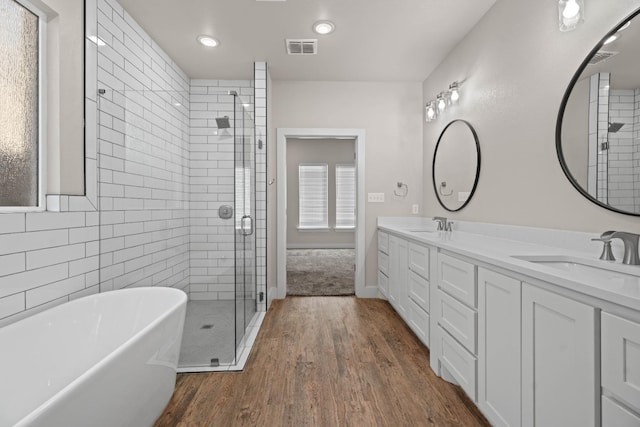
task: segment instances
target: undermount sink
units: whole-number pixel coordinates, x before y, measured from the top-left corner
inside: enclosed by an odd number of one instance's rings
[[[537,255],[533,256],[511,256],[515,258],[566,272],[597,279],[602,282],[603,286],[611,285],[635,286],[640,287],[640,266],[625,265],[618,263],[603,261],[596,259],[587,259],[569,256],[559,255]]]

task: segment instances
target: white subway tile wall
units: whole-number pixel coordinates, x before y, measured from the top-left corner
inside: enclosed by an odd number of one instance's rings
[[[243,124],[235,122],[243,119],[235,115],[242,110],[242,106],[234,104],[234,95],[229,95],[229,91],[236,91],[238,95],[237,102],[241,103],[249,115],[253,115],[254,95],[253,81],[247,80],[202,80],[192,79],[190,88],[191,98],[191,109],[190,182],[191,186],[190,211],[190,239],[191,243],[190,298],[194,300],[229,300],[235,298],[235,214],[229,219],[221,219],[217,210],[223,205],[229,205],[235,209],[234,199],[235,183],[235,151],[234,132]],[[217,128],[216,118],[220,118],[229,117],[230,129]]]
[[[104,91],[98,96],[99,192],[100,226],[100,291],[139,286],[168,286],[188,290],[189,280],[189,130],[190,123],[189,78],[180,69],[115,1],[98,0],[98,34],[107,44],[98,49],[98,89]]]
[[[610,205],[625,211],[637,212],[634,192],[636,173],[634,162],[634,152],[636,148],[634,137],[635,99],[635,90],[610,90],[609,97],[609,123],[623,125],[617,132],[609,132],[608,173],[609,178],[608,191]]]
[[[0,214],[0,326],[82,296],[128,286],[172,286],[195,292],[215,292],[217,297],[229,296],[231,282],[217,287],[233,273],[233,263],[214,257],[232,247],[219,232],[215,219],[203,224],[198,215],[201,206],[233,201],[233,180],[229,181],[228,169],[233,171],[233,161],[222,157],[233,150],[222,137],[212,145],[203,144],[201,136],[214,136],[210,120],[204,128],[197,112],[224,112],[229,105],[224,97],[209,103],[209,87],[237,90],[252,111],[254,91],[251,81],[219,81],[204,85],[189,79],[115,0],[87,0],[87,15],[96,14],[98,19],[87,18],[86,32],[90,35],[97,33],[107,45],[99,47],[87,41],[86,62],[86,196],[47,196],[48,212]],[[256,79],[262,79],[256,92],[256,128],[263,141],[263,150],[257,149],[257,209],[258,292],[266,292],[266,74],[266,63],[256,63]],[[208,230],[207,240],[218,245],[211,258],[202,259],[196,236],[203,225]],[[207,268],[208,277],[220,283],[200,283],[189,280]],[[258,310],[266,310],[266,304],[259,304]],[[217,162],[217,167],[210,167],[209,161]],[[98,89],[105,89],[105,93],[97,96]],[[100,212],[95,211],[99,201]]]

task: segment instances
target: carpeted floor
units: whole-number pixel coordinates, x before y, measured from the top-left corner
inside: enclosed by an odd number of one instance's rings
[[[354,271],[355,259],[355,249],[288,249],[287,254],[287,295],[310,296],[355,295],[355,275]]]

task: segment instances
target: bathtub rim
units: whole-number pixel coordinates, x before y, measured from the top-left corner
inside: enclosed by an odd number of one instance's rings
[[[93,299],[98,298],[102,295],[114,292],[123,293],[123,292],[140,293],[148,292],[152,290],[155,292],[174,293],[178,299],[174,305],[157,317],[144,327],[123,342],[123,343],[107,354],[95,364],[70,382],[61,389],[17,421],[14,427],[20,427],[27,426],[36,419],[49,407],[53,404],[53,401],[70,393],[73,388],[78,384],[82,383],[93,374],[125,352],[126,349],[140,341],[147,332],[153,329],[184,307],[186,310],[186,304],[188,297],[186,293],[180,289],[167,287],[138,287],[134,288],[127,288],[86,296],[70,302],[53,307],[36,314],[24,320],[38,316],[42,318],[48,311],[58,309],[85,299]],[[7,327],[20,323],[20,321],[6,326]]]

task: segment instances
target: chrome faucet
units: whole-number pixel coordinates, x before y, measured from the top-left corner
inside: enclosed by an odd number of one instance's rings
[[[445,217],[434,217],[433,220],[438,222],[437,229],[437,231],[443,231],[447,230],[447,218]]]
[[[605,241],[617,238],[623,241],[624,245],[624,254],[622,263],[628,265],[640,265],[640,258],[638,252],[640,235],[628,232],[614,231],[605,231],[600,237],[601,240]]]

